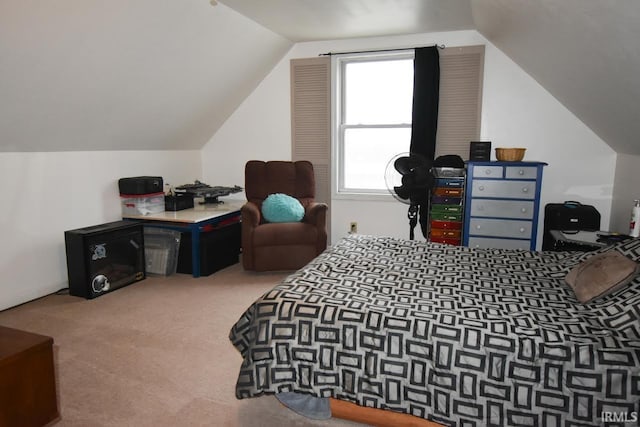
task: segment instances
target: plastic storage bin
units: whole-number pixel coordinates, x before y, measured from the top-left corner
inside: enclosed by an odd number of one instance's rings
[[[200,269],[201,276],[207,276],[224,268],[238,263],[241,249],[241,222],[232,222],[220,226],[209,231],[200,234]],[[183,233],[177,271],[180,273],[192,274],[192,262],[191,233]]]
[[[147,274],[152,274],[168,276],[176,273],[181,239],[181,233],[178,231],[145,226],[144,231],[145,260],[146,270]]]
[[[133,215],[135,216],[142,215],[146,215],[163,212],[165,211],[165,200],[164,193],[157,193],[138,195],[128,195],[120,194],[121,201],[122,213],[123,216]]]

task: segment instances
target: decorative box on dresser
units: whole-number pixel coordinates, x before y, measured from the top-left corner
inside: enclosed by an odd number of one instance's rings
[[[468,161],[467,166],[463,245],[475,248],[495,248],[536,250],[537,236],[543,168],[547,164],[542,162],[506,162]]]

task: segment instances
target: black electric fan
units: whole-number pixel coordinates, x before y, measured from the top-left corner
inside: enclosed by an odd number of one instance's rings
[[[418,213],[420,216],[420,221],[423,234],[426,238],[426,222],[429,200],[429,190],[433,187],[434,179],[431,169],[431,162],[422,156],[414,153],[404,153],[394,156],[388,163],[385,172],[385,181],[387,188],[394,197],[399,201],[409,205],[408,215],[410,226],[410,240],[414,239],[414,229],[417,222]]]

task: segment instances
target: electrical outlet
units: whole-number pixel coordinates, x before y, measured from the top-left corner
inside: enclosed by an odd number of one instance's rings
[[[357,233],[357,222],[351,222],[350,225],[350,233]]]

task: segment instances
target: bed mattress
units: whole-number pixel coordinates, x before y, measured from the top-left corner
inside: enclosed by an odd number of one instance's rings
[[[354,235],[345,238],[253,303],[241,316],[230,332],[230,339],[244,357],[235,390],[238,399],[284,392],[295,392],[317,397],[333,397],[367,407],[398,411],[452,426],[508,425],[531,426],[600,425],[609,414],[633,421],[640,411],[640,278],[613,294],[588,304],[579,303],[563,278],[572,267],[598,252],[614,249],[637,261],[640,257],[639,238],[591,253],[534,252],[518,250],[476,249],[392,238]]]

